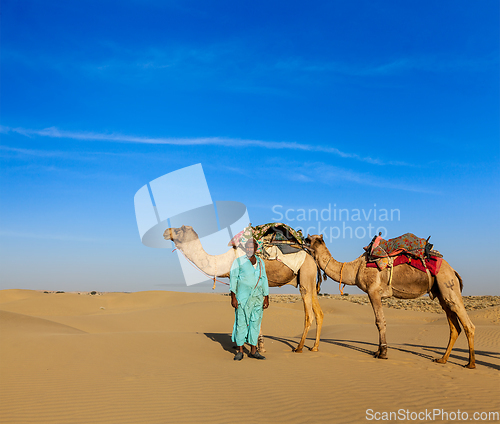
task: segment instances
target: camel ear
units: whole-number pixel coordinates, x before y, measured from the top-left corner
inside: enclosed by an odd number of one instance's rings
[[[320,235],[321,240],[323,240],[323,234]]]

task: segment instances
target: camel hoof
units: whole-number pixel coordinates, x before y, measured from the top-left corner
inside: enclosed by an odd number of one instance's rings
[[[438,358],[440,359],[434,359],[434,362],[441,364],[444,364],[448,361],[442,358]]]
[[[264,348],[260,348],[256,350],[258,350],[258,352],[262,353],[266,353],[266,349]]]
[[[313,347],[308,349],[313,352],[317,352],[319,350],[318,347]]]
[[[297,349],[292,349],[293,352],[298,353],[302,353],[302,349],[295,348]]]
[[[374,353],[374,358],[379,359],[388,359],[387,354],[386,352],[382,353],[379,351],[378,351]]]
[[[463,367],[470,369],[474,369],[476,368],[475,364],[468,363],[468,364]]]

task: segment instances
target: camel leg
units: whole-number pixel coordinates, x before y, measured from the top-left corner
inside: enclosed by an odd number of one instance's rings
[[[456,314],[449,308],[441,294],[439,292],[438,297],[441,306],[446,313],[450,329],[450,335],[448,345],[444,354],[441,358],[434,360],[438,363],[445,364],[449,357],[456,340],[461,332],[461,329]]]
[[[301,353],[305,344],[305,340],[313,320],[313,310],[312,293],[305,288],[300,284],[300,291],[302,298],[304,306],[305,317],[304,328],[303,334],[300,342],[296,349],[294,349],[294,352]]]
[[[442,279],[438,279],[439,290],[445,304],[458,318],[464,330],[468,341],[469,351],[469,363],[464,367],[472,369],[475,368],[474,338],[475,328],[466,311],[461,295],[459,282],[454,273],[452,277],[447,281]]]
[[[474,338],[475,328],[467,313],[464,305],[460,298],[459,302],[448,304],[451,310],[455,313],[463,327],[468,341],[469,351],[469,363],[464,367],[471,369],[475,368]]]
[[[375,316],[375,322],[379,332],[379,346],[378,350],[374,354],[375,358],[383,359],[387,359],[387,353],[386,330],[386,322],[385,317],[382,306],[380,294],[377,289],[370,291],[369,290],[368,294]]]
[[[464,367],[471,369],[475,369],[475,360],[474,341],[475,327],[469,317],[465,309],[465,306],[462,304],[460,313],[456,312],[461,323],[464,328],[468,340],[469,350],[469,363]]]
[[[447,305],[453,314],[455,314],[464,329],[468,341],[469,349],[469,363],[464,367],[472,369],[475,368],[474,336],[475,331],[475,327],[469,317],[461,300],[459,303],[451,302],[445,299]],[[453,345],[454,341],[451,344],[451,336],[449,350],[446,351],[445,355],[449,356],[451,349]],[[458,322],[454,325],[458,326]],[[458,337],[458,332],[455,338]]]
[[[312,306],[316,321],[316,338],[314,346],[309,350],[314,351],[318,351],[322,326],[324,314],[323,313],[319,303],[316,291],[313,291],[312,296]]]

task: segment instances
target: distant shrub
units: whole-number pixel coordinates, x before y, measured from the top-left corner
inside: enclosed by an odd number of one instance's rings
[[[98,294],[97,293],[96,291],[93,291],[89,294],[94,295]]]

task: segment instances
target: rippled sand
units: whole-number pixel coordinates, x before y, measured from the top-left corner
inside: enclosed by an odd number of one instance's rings
[[[476,370],[464,369],[468,355],[465,334],[460,335],[447,365],[440,365],[431,361],[443,353],[448,339],[447,317],[428,311],[386,308],[389,360],[373,359],[371,352],[376,350],[378,336],[371,307],[365,304],[349,302],[337,297],[321,296],[320,302],[325,314],[320,352],[292,353],[301,335],[304,316],[301,302],[274,301],[264,315],[263,330],[266,338],[267,360],[259,361],[246,357],[240,362],[233,362],[233,343],[229,340],[234,316],[228,297],[223,295],[168,292],[108,293],[97,295],[70,293],[47,293],[23,290],[2,290],[0,294],[0,423],[132,423],[233,422],[242,420],[267,423],[358,423],[366,421],[367,413],[398,411],[421,412],[432,410],[466,413],[500,411],[500,305],[468,311],[476,327]],[[315,328],[313,324],[306,346],[312,346]]]

